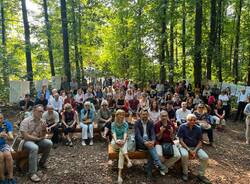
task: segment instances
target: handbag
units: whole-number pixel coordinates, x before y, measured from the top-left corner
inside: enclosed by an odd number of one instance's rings
[[[127,143],[127,147],[129,152],[132,152],[136,150],[135,135],[134,134],[130,134],[128,137]]]
[[[172,143],[164,143],[162,144],[163,156],[171,157],[174,156],[174,152]]]

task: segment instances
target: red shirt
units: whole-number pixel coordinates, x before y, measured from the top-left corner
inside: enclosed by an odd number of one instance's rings
[[[173,143],[173,141],[170,135],[170,133],[168,129],[167,129],[165,130],[164,131],[162,137],[159,141],[158,137],[157,140],[156,144],[169,143]],[[156,123],[155,126],[155,132],[157,135],[160,131],[160,127],[162,126],[162,122],[160,121]],[[170,126],[172,127],[174,132],[175,132],[175,127],[173,123],[169,121],[168,120],[168,125],[166,126]]]

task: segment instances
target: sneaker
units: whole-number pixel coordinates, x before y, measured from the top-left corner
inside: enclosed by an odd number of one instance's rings
[[[211,184],[211,182],[204,176],[202,176],[198,175],[197,178],[202,182],[206,184]]]
[[[68,140],[65,144],[67,146],[69,146],[69,142],[70,143]]]
[[[123,180],[121,177],[118,177],[118,184],[122,184]]]
[[[188,181],[188,175],[187,174],[183,174],[182,176],[182,180],[186,182]]]
[[[39,163],[39,169],[43,170],[47,170],[48,168],[46,164],[43,164]]]
[[[86,144],[84,140],[81,142],[82,146],[86,146]]]
[[[247,146],[249,143],[249,141],[246,141]]]
[[[129,168],[132,167],[132,162],[130,160],[127,164],[128,169]]]
[[[159,166],[159,168],[160,174],[164,176],[166,171],[166,166],[162,164]]]
[[[53,149],[56,149],[58,146],[58,144],[53,144],[52,148],[53,146]]]
[[[40,177],[36,174],[32,174],[34,175],[31,175],[30,180],[33,182],[40,182],[41,181]]]
[[[69,143],[70,148],[71,147],[73,147],[73,144],[71,140]]]
[[[93,144],[93,140],[91,140],[89,144],[91,147]]]

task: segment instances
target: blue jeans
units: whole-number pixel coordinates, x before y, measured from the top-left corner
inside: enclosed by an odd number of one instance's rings
[[[149,157],[148,162],[146,168],[147,172],[151,174],[152,172],[153,166],[156,165],[158,167],[160,167],[162,164],[158,155],[156,151],[156,148],[154,147],[150,149],[148,149],[148,154],[149,152],[150,158]]]

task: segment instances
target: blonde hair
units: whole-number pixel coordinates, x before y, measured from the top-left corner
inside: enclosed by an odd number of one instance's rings
[[[193,114],[188,114],[186,118],[187,120],[196,119],[196,116]]]
[[[115,114],[115,122],[117,122],[117,116],[120,114],[124,115],[124,119],[125,117],[125,111],[121,109],[118,109]]]

